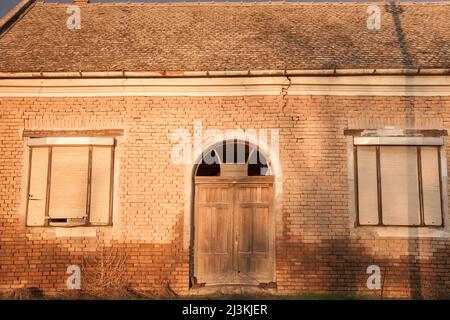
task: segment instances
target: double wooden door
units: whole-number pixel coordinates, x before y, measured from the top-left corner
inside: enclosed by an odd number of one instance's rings
[[[254,284],[274,282],[274,248],[275,226],[272,206],[273,200],[273,177],[256,176],[252,177],[231,178],[227,177],[196,177],[195,185],[194,262],[194,275],[198,283],[213,284]]]

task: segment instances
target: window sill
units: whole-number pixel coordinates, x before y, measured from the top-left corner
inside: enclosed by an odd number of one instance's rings
[[[79,227],[74,227],[70,228],[64,227],[55,227],[55,236],[58,237],[95,237],[97,236],[97,232],[96,228],[86,227],[81,226]]]
[[[450,230],[443,228],[417,227],[391,227],[369,226],[361,226],[359,227],[353,227],[351,231],[351,236],[358,237],[366,237],[393,238],[450,238]]]

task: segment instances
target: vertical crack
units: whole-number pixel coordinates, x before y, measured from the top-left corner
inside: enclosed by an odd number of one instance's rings
[[[284,115],[285,111],[285,109],[287,105],[288,101],[288,92],[291,86],[291,82],[292,83],[290,76],[286,76],[287,83],[285,83],[282,85],[281,96],[281,111]]]

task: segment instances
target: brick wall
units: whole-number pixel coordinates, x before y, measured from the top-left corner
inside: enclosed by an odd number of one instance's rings
[[[6,98],[0,99],[0,290],[22,287],[38,287],[47,292],[66,291],[66,269],[69,264],[82,264],[82,256],[98,257],[104,248],[113,248],[127,257],[125,268],[125,282],[137,289],[157,292],[167,284],[179,294],[189,294],[189,253],[183,242],[185,203],[185,167],[171,165],[169,153],[171,148],[170,133],[179,128],[193,130],[194,120],[201,120],[205,129],[254,128],[280,128],[280,159],[283,173],[282,226],[277,225],[276,248],[277,290],[281,294],[304,293],[374,294],[379,295],[381,291],[371,292],[366,288],[366,266],[377,263],[382,269],[385,296],[407,297],[411,296],[450,297],[450,238],[385,238],[362,233],[355,236],[351,231],[347,177],[347,140],[342,131],[352,123],[363,122],[373,117],[408,124],[419,122],[438,124],[444,128],[450,128],[450,98],[352,97],[331,97],[287,96],[284,104],[281,97],[138,97],[116,98]],[[120,137],[116,153],[118,182],[115,187],[114,227],[95,227],[95,237],[57,237],[53,228],[25,227],[24,207],[27,158],[23,129],[74,129],[122,128],[125,136]]]

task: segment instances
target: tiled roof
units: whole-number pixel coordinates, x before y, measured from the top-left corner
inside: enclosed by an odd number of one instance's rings
[[[81,30],[69,30],[66,26],[68,4],[59,4],[36,2],[24,12],[10,28],[5,29],[0,36],[0,72],[113,71],[193,71],[216,70],[271,70],[393,68],[450,68],[450,2],[438,3],[408,3],[394,7],[380,3],[382,21],[380,30],[369,30],[366,23],[368,6],[374,3],[208,3],[200,4],[178,3],[174,4],[96,3],[81,5]]]

